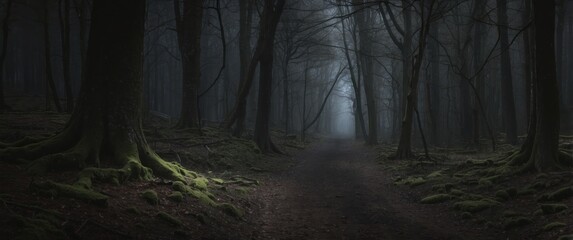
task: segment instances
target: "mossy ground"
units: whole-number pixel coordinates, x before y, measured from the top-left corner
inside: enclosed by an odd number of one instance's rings
[[[464,224],[480,226],[490,231],[497,231],[504,236],[511,238],[519,238],[525,236],[534,236],[538,239],[555,239],[564,234],[573,233],[573,175],[571,170],[560,172],[535,174],[537,173],[515,174],[516,168],[508,165],[505,158],[518,149],[500,142],[500,146],[495,153],[488,150],[478,151],[470,149],[436,148],[430,149],[433,159],[437,164],[416,159],[398,161],[387,158],[394,152],[395,148],[384,146],[379,148],[380,155],[379,160],[384,169],[390,173],[398,188],[402,188],[427,207],[443,209],[458,217]],[[565,144],[572,139],[561,139],[561,144]]]
[[[180,191],[173,190],[173,182],[158,178],[137,180],[123,178],[121,170],[122,166],[103,166],[79,172],[73,169],[67,169],[63,172],[51,172],[33,177],[27,173],[25,165],[0,162],[0,215],[18,216],[19,224],[7,225],[8,218],[0,218],[1,229],[0,236],[7,236],[11,239],[18,239],[15,234],[24,230],[34,233],[39,231],[50,239],[66,239],[73,234],[79,236],[99,236],[103,239],[116,239],[133,238],[138,239],[179,238],[232,239],[242,234],[248,234],[250,227],[245,221],[256,208],[246,194],[239,194],[240,190],[250,192],[260,184],[258,175],[284,168],[293,162],[262,156],[252,141],[231,137],[224,130],[207,127],[202,134],[185,130],[175,130],[167,123],[153,120],[145,124],[146,137],[151,147],[164,159],[178,166],[196,171],[186,175],[186,182],[181,182]],[[0,118],[0,142],[14,142],[26,137],[48,137],[63,128],[69,115],[50,113],[9,113]],[[62,212],[62,219],[51,225],[46,219],[37,217],[43,210],[57,209]],[[154,191],[153,197],[143,197]],[[62,232],[66,237],[56,237]],[[12,204],[1,204],[9,200]]]

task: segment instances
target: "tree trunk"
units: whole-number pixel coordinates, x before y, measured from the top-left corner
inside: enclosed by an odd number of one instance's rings
[[[372,57],[367,55],[373,51],[371,43],[372,39],[370,33],[371,31],[366,28],[371,19],[371,14],[365,6],[363,0],[354,0],[354,5],[361,10],[355,13],[354,17],[357,25],[359,36],[359,51],[364,82],[364,90],[366,99],[368,114],[368,134],[366,143],[370,145],[374,145],[378,143],[377,135],[378,115],[374,90],[374,69]]]
[[[8,45],[8,38],[10,30],[9,27],[9,23],[12,12],[12,8],[13,0],[7,0],[6,7],[6,14],[3,20],[2,29],[2,48],[0,56],[0,113],[10,109],[10,107],[6,104],[5,100],[4,89],[4,85],[5,79],[4,79],[6,71],[5,65],[7,53]]]
[[[58,93],[55,81],[53,77],[52,69],[51,54],[51,49],[49,25],[49,0],[44,0],[44,17],[43,21],[44,33],[44,45],[45,67],[45,75],[47,86],[46,85],[47,91],[51,93],[54,104],[58,112],[62,112],[63,110],[59,100]],[[48,100],[45,104],[49,104]]]
[[[411,148],[412,127],[414,111],[417,111],[418,89],[419,75],[420,69],[426,48],[426,41],[430,25],[430,18],[433,10],[434,0],[427,0],[430,1],[427,8],[424,1],[420,2],[421,10],[421,29],[419,34],[418,45],[417,47],[418,51],[416,55],[413,59],[412,77],[410,81],[409,90],[406,101],[406,108],[401,130],[398,148],[395,157],[398,159],[405,159],[413,156]],[[428,13],[424,13],[427,9]]]
[[[262,36],[260,44],[263,46],[260,56],[260,69],[258,103],[254,135],[254,141],[262,152],[271,152],[269,151],[281,152],[272,142],[270,135],[270,125],[269,127],[270,118],[272,86],[273,72],[272,73],[273,65],[274,39],[277,26],[285,4],[285,0],[278,0],[275,5],[275,0],[266,0],[264,4],[264,9],[260,24],[260,36]]]
[[[0,150],[0,159],[7,161],[23,158],[34,160],[28,169],[32,172],[40,172],[65,168],[84,169],[80,174],[79,185],[90,189],[92,178],[103,178],[120,181],[132,178],[148,179],[153,175],[175,180],[182,180],[191,174],[179,166],[164,161],[150,148],[143,135],[141,114],[142,100],[142,78],[145,1],[133,0],[127,1],[99,0],[94,2],[92,23],[87,56],[86,75],[81,88],[77,107],[63,131],[51,138],[24,146],[13,146]],[[123,167],[119,169],[84,168],[88,166]],[[106,174],[100,175],[97,171],[105,171]]]
[[[60,20],[62,52],[63,76],[65,90],[66,106],[66,112],[70,113],[73,111],[74,103],[73,91],[71,83],[70,55],[70,0],[60,0],[59,6],[60,16]]]
[[[522,165],[521,171],[532,171],[547,172],[561,169],[564,163],[571,164],[570,157],[559,153],[559,146],[560,115],[559,102],[559,83],[556,76],[555,31],[555,0],[546,1],[538,0],[533,0],[535,46],[535,70],[536,78],[532,85],[534,90],[532,97],[534,103],[532,111],[528,134],[527,138],[519,152],[510,157],[512,165]]]
[[[174,5],[176,20],[176,27],[182,66],[182,98],[180,114],[180,118],[176,126],[178,128],[187,128],[200,129],[199,104],[198,99],[201,76],[201,37],[203,13],[203,1],[184,0],[183,5],[183,16],[179,7],[179,0],[174,0]]]
[[[511,67],[508,33],[507,6],[507,0],[496,0],[497,4],[498,24],[498,31],[500,35],[501,63],[501,97],[503,117],[506,133],[506,141],[512,145],[517,144],[517,129],[515,105],[513,90]]]

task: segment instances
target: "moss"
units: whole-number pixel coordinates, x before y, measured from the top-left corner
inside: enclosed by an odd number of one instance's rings
[[[231,216],[236,218],[240,218],[244,215],[244,211],[240,209],[239,209],[233,205],[228,203],[224,203],[217,205],[217,208],[221,209],[222,211]]]
[[[183,182],[179,181],[174,181],[172,184],[172,186],[173,190],[181,192],[187,192],[187,187]]]
[[[180,220],[173,216],[167,213],[163,212],[159,212],[157,215],[158,218],[174,226],[178,226],[177,227],[182,225],[182,223]]]
[[[543,227],[543,231],[550,231],[557,228],[561,228],[567,226],[565,223],[559,222],[554,222],[547,224]]]
[[[536,193],[536,190],[528,188],[524,188],[526,189],[522,189],[517,192],[518,197],[519,196],[522,196],[534,194]]]
[[[183,195],[182,193],[178,191],[175,191],[169,195],[168,198],[169,199],[172,201],[177,202],[182,202],[183,200]]]
[[[413,177],[411,176],[406,179],[398,181],[397,184],[404,185],[408,185],[412,187],[418,186],[426,183],[428,181],[421,177]]]
[[[507,201],[510,197],[510,195],[506,192],[508,191],[502,190],[497,190],[495,194],[496,198],[503,201]]]
[[[447,201],[451,199],[451,196],[448,194],[437,194],[429,196],[428,196],[422,199],[421,199],[420,203],[426,204],[430,204],[441,203]]]
[[[197,177],[191,181],[192,186],[200,190],[204,190],[203,191],[207,190],[208,186],[207,188],[208,180],[206,178],[202,177]]]
[[[158,205],[159,203],[159,198],[157,192],[153,191],[155,190],[147,189],[149,190],[146,190],[141,193],[141,197],[147,202],[152,205]]]
[[[242,195],[247,195],[249,193],[249,189],[244,187],[239,187],[235,189],[236,192]]]
[[[533,212],[534,217],[535,216],[539,216],[543,215],[543,211],[541,209],[537,209],[537,210]]]
[[[503,223],[503,228],[506,230],[513,229],[511,228],[521,227],[532,223],[533,221],[532,219],[525,217],[512,217],[514,218],[505,219]]]
[[[34,182],[33,185],[36,188],[41,191],[49,191],[58,196],[73,198],[85,201],[89,203],[94,204],[98,206],[107,206],[108,197],[100,193],[80,187],[64,184],[57,183],[50,181],[44,182]]]
[[[469,200],[457,202],[453,206],[458,210],[473,213],[481,211],[490,208],[494,207],[500,204],[499,202],[489,199],[484,199],[480,200]]]
[[[573,196],[573,187],[564,187],[548,194],[543,195],[537,200],[540,201],[558,201],[566,199],[572,196]]]
[[[196,198],[201,202],[207,205],[214,206],[216,206],[217,205],[214,200],[210,198],[207,194],[203,192],[198,190],[190,189],[189,192],[192,196]]]
[[[508,195],[512,198],[516,196],[517,196],[517,189],[515,188],[508,188],[504,191],[506,191]]]
[[[465,194],[464,192],[458,189],[452,189],[450,192],[451,195],[457,196],[461,196]]]
[[[211,181],[217,184],[221,185],[225,183],[226,182],[222,179],[218,178],[211,178]]]
[[[563,204],[542,204],[540,207],[544,214],[552,214],[561,212],[567,209],[568,208],[567,205]]]
[[[431,173],[428,176],[427,174],[427,178],[435,178],[442,177],[443,175],[443,170],[437,170],[439,171],[435,171]]]

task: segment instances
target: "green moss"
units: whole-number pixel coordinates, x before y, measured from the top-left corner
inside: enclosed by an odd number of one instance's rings
[[[504,201],[508,200],[510,197],[510,195],[506,192],[508,191],[503,190],[499,190],[497,191],[496,191],[495,195],[497,199]]]
[[[192,186],[200,190],[204,190],[203,191],[207,190],[208,186],[207,188],[208,180],[206,178],[202,177],[197,177],[191,181]]]
[[[85,201],[89,203],[94,204],[100,206],[107,206],[108,197],[100,193],[80,187],[64,184],[57,183],[50,181],[44,182],[34,182],[33,185],[36,188],[41,191],[49,191],[58,196],[73,198]]]
[[[572,196],[573,196],[573,187],[564,187],[553,192],[542,196],[539,200],[542,201],[558,201],[566,199]]]
[[[450,192],[451,195],[457,196],[461,196],[465,194],[464,192],[458,189],[452,189]]]
[[[231,204],[226,203],[222,203],[222,204],[217,205],[217,207],[227,214],[236,218],[240,218],[244,215],[244,211],[243,211],[240,209]]]
[[[415,177],[409,176],[411,177],[408,177],[408,178],[397,182],[397,184],[404,185],[408,185],[412,187],[418,186],[426,183],[428,181],[421,177]]]
[[[540,207],[544,214],[552,214],[561,212],[567,209],[568,208],[567,205],[563,204],[542,204]]]
[[[141,193],[141,197],[147,202],[152,205],[158,205],[159,203],[159,198],[157,192],[153,191],[155,190],[147,189],[149,190],[146,190]]]
[[[521,227],[532,223],[533,221],[532,219],[525,217],[512,217],[514,218],[505,219],[503,223],[503,228],[506,230],[513,229],[511,228]]]
[[[169,199],[172,201],[177,202],[182,202],[183,200],[183,195],[182,193],[178,191],[175,191],[169,195],[168,198]]]
[[[214,206],[218,205],[204,192],[198,190],[190,189],[189,191],[189,195],[190,194],[201,202],[207,205]]]
[[[178,226],[177,227],[182,225],[182,223],[180,220],[173,216],[167,213],[163,212],[159,212],[157,215],[158,218],[174,226]]]
[[[249,193],[249,189],[245,187],[239,187],[235,189],[236,192],[242,195],[247,195]]]
[[[221,185],[225,183],[226,182],[222,179],[218,178],[211,178],[211,181],[217,184]]]
[[[435,178],[442,177],[443,175],[443,170],[437,170],[439,171],[435,171],[431,173],[426,177],[428,178]]]
[[[172,186],[173,190],[181,192],[187,192],[187,186],[181,181],[174,181],[172,184]]]
[[[430,204],[441,203],[447,201],[451,199],[451,196],[448,194],[436,194],[434,195],[428,196],[422,199],[420,202],[424,204]]]
[[[461,211],[473,213],[481,211],[490,208],[494,207],[500,204],[499,202],[489,199],[483,199],[481,200],[469,200],[457,202],[453,205],[456,209]]]
[[[561,228],[567,226],[565,223],[559,222],[554,222],[547,224],[543,227],[543,231],[550,231],[557,228]]]

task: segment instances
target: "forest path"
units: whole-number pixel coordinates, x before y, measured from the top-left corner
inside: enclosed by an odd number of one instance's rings
[[[460,221],[438,209],[422,205],[406,193],[394,186],[389,176],[376,161],[375,151],[351,140],[327,139],[296,155],[297,165],[284,174],[269,179],[257,192],[265,203],[259,225],[260,229],[254,239],[463,239],[485,238],[481,233],[457,229],[462,227],[455,223]]]

